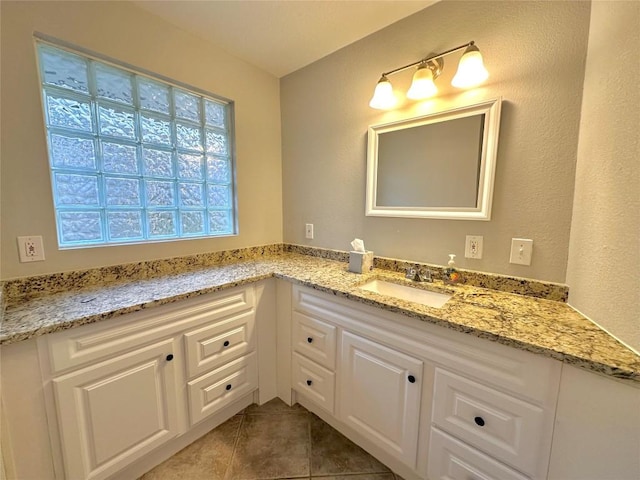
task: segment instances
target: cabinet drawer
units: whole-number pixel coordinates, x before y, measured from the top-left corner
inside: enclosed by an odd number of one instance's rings
[[[255,349],[255,313],[250,311],[186,333],[184,337],[187,359],[188,377],[192,378],[205,372],[220,366],[232,359],[245,355]]]
[[[256,389],[258,385],[257,356],[255,352],[230,362],[224,366],[187,383],[187,387],[189,399],[189,409],[191,426],[227,405]]]
[[[336,327],[324,322],[311,317],[295,312],[293,314],[293,329],[292,340],[294,350],[304,355],[318,363],[332,370],[335,368],[336,345]]]
[[[548,462],[553,415],[542,408],[528,403],[488,387],[446,371],[436,369],[433,406],[433,423],[447,432],[452,434],[483,451],[528,474],[535,476],[544,476]]]
[[[58,373],[71,368],[76,368],[86,364],[111,357],[195,326],[216,321],[241,312],[255,310],[255,296],[253,287],[244,287],[215,293],[154,308],[124,315],[120,317],[63,331],[42,337],[49,357],[51,373]]]
[[[331,413],[335,412],[334,411],[335,381],[335,374],[300,355],[294,352],[292,356],[292,388],[297,391],[303,394],[320,406]]]
[[[432,428],[429,449],[429,458],[427,476],[430,480],[484,480],[488,479],[499,480],[528,480],[528,478],[502,464],[473,448],[435,428]]]

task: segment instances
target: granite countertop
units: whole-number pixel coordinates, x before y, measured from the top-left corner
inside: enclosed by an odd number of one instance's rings
[[[467,285],[419,284],[419,288],[445,290],[454,294],[442,308],[433,308],[357,288],[371,279],[378,278],[398,283],[409,283],[402,274],[377,268],[368,273],[360,275],[349,272],[346,262],[293,253],[281,253],[276,255],[263,255],[247,260],[144,279],[114,282],[16,300],[8,298],[0,333],[0,344],[10,344],[41,335],[107,319],[131,312],[274,277],[283,279],[409,317],[557,359],[564,362],[620,379],[640,383],[640,357],[565,303]]]

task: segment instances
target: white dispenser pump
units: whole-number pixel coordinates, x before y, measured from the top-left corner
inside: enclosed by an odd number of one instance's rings
[[[460,282],[462,278],[461,277],[460,273],[456,270],[455,265],[455,260],[456,254],[449,254],[448,267],[444,271],[444,279],[443,277],[444,282],[450,284],[454,284]]]

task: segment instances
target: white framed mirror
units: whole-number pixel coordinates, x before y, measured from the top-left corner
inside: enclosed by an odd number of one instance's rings
[[[490,221],[496,162],[500,118],[501,98],[412,118],[372,126],[368,128],[366,216],[475,220]]]

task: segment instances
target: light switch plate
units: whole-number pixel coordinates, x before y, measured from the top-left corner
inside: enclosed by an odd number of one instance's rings
[[[514,264],[529,265],[531,264],[533,241],[532,239],[512,238],[511,247],[510,259],[510,263]]]

